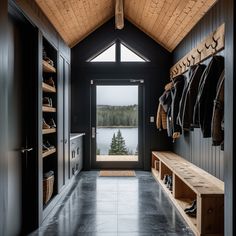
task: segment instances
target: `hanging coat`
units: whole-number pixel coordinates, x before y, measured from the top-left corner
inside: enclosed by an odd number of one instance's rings
[[[224,139],[224,130],[222,126],[223,123],[224,125],[224,84],[225,76],[223,71],[222,74],[219,80],[217,87],[217,93],[216,97],[214,101],[214,105],[213,112],[211,128],[212,132],[212,142],[213,146],[217,146],[221,145]]]
[[[182,118],[182,124],[183,130],[190,130],[192,129],[191,125],[193,122],[194,105],[195,105],[197,97],[198,92],[198,88],[201,77],[204,72],[206,68],[206,65],[202,64],[200,64],[195,67],[193,72],[191,75],[190,80],[188,84],[184,106]]]
[[[157,113],[156,123],[157,129],[162,130],[162,129],[166,130],[167,128],[167,114],[164,110],[162,105],[160,104],[162,103],[159,103]]]
[[[193,65],[195,66],[191,66],[186,77],[186,80],[182,95],[179,106],[179,112],[177,118],[177,122],[181,127],[183,131],[183,118],[185,105],[188,89],[192,76],[197,66]]]
[[[211,126],[212,116],[213,110],[214,100],[216,96],[216,89],[219,78],[224,69],[224,58],[221,56],[214,56],[210,62],[203,75],[200,80],[196,102],[194,109],[194,122],[193,126],[196,127],[200,127],[204,138],[211,137]]]
[[[171,111],[171,119],[172,131],[172,135],[177,132],[180,133],[182,133],[181,127],[177,122],[177,118],[179,111],[179,106],[185,84],[186,77],[183,75],[178,75],[174,80],[174,86],[171,91],[172,98]]]
[[[157,128],[161,130],[162,129],[167,129],[167,116],[168,108],[171,104],[171,100],[170,91],[165,91],[159,99],[159,103],[157,113],[156,124]]]

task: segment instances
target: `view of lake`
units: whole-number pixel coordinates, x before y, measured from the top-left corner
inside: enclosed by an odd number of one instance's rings
[[[138,143],[138,128],[97,128],[97,149],[100,149],[100,155],[108,155],[108,153],[112,139],[114,133],[117,134],[118,130],[120,130],[122,134],[123,139],[124,138],[127,149],[133,153],[135,154]]]

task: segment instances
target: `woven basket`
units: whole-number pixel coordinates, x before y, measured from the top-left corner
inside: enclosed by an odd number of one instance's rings
[[[54,179],[54,175],[53,175],[48,178],[43,180],[43,204],[45,204],[49,201],[52,196],[53,192]]]

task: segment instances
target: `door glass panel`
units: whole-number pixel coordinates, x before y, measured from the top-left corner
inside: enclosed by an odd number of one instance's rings
[[[96,133],[96,161],[127,161],[138,162],[138,86],[129,85],[127,86],[96,86]]]

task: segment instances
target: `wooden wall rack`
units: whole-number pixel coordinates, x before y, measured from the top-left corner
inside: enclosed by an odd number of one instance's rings
[[[224,49],[225,45],[225,24],[223,24],[213,32],[194,48],[185,56],[174,65],[170,70],[170,78],[173,79],[177,76],[182,74],[186,72],[190,66],[197,64],[205,60]]]
[[[220,180],[203,170],[177,155],[171,152],[152,152],[152,173],[155,179],[158,181],[188,224],[193,231],[197,236],[210,235],[215,235],[219,236],[224,234],[224,183]],[[183,209],[190,206],[195,198],[197,201],[197,212],[196,217],[188,216]],[[164,183],[163,180],[165,175],[171,175],[173,180],[173,191],[171,192]]]

